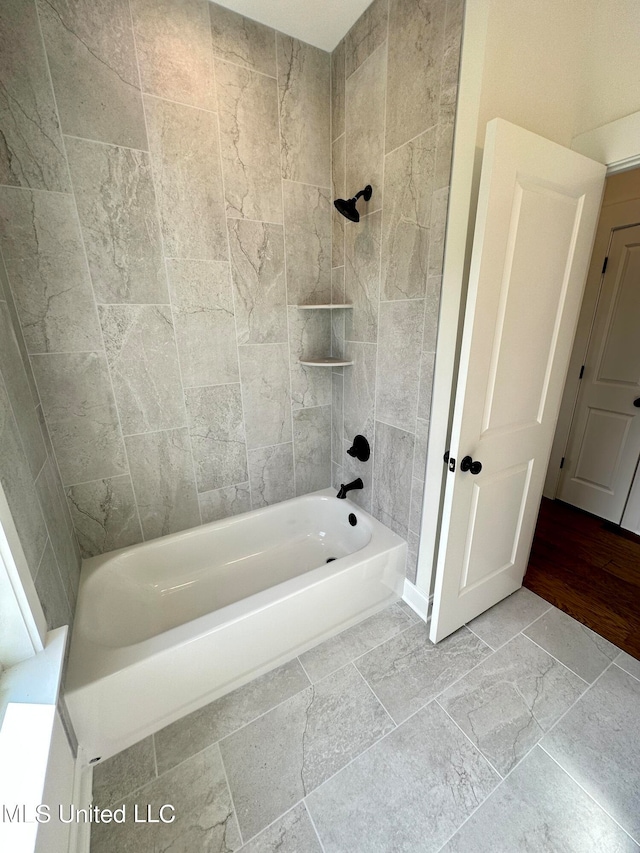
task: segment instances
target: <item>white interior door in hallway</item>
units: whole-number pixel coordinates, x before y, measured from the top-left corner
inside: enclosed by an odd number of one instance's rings
[[[446,486],[430,636],[435,643],[521,586],[525,574],[588,267],[605,176],[605,166],[503,120],[493,119],[487,127],[454,414],[448,480]]]
[[[620,523],[629,494],[640,454],[640,225],[613,229],[595,317],[564,463],[558,498],[615,523]]]

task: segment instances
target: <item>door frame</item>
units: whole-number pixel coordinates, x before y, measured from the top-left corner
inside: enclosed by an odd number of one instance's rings
[[[483,151],[476,144],[490,2],[466,3],[453,152],[453,156],[436,352],[419,551],[415,585],[405,582],[406,596],[426,621],[430,615],[436,562],[442,519],[446,468],[442,460],[450,439],[470,262]],[[574,137],[571,149],[607,165],[607,175],[637,167],[640,163],[640,112]]]

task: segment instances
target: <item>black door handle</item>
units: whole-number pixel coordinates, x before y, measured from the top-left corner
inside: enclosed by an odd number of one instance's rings
[[[635,408],[640,408],[640,398],[636,398],[638,399],[635,399],[633,404]]]
[[[476,475],[480,473],[482,469],[482,465],[479,461],[475,461],[469,456],[465,456],[460,463],[460,470],[464,472],[470,471],[472,475]]]

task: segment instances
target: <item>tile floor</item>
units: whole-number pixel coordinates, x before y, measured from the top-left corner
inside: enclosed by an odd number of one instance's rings
[[[177,820],[172,824],[93,825],[91,853],[276,853],[436,853],[499,853],[640,851],[640,663],[526,589],[522,589],[435,647],[428,640],[426,626],[401,602],[144,740],[94,769],[94,802],[101,806],[145,806],[175,805]]]

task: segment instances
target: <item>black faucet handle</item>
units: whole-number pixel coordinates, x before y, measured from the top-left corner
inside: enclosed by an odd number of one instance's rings
[[[349,455],[356,458],[362,462],[366,462],[370,456],[370,446],[365,436],[359,434],[354,437],[352,446],[346,451]]]

